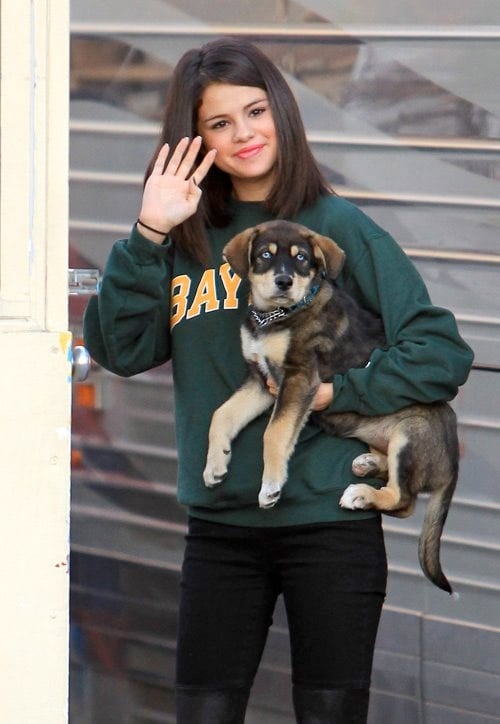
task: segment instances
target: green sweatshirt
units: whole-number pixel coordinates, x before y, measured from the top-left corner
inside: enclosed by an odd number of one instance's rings
[[[171,244],[159,246],[144,238],[134,227],[129,238],[115,243],[106,266],[100,294],[90,300],[84,319],[85,343],[96,362],[115,373],[127,377],[172,360],[178,454],[178,499],[194,516],[229,524],[255,526],[279,526],[371,517],[371,511],[346,511],[338,505],[345,486],[357,480],[351,471],[352,459],[367,449],[358,441],[330,437],[309,422],[302,431],[289,467],[289,478],[276,507],[261,511],[257,501],[262,471],[262,435],[269,416],[268,412],[247,426],[235,440],[228,478],[215,489],[206,489],[202,476],[206,458],[208,430],[213,411],[241,384],[247,372],[240,348],[239,326],[247,307],[246,286],[222,259],[222,247],[237,232],[271,218],[259,202],[232,202],[233,222],[223,229],[208,229],[215,266],[206,270],[174,250]],[[452,399],[468,376],[473,357],[471,349],[460,337],[452,313],[432,305],[421,277],[393,238],[356,207],[338,196],[327,196],[300,212],[295,220],[335,240],[346,253],[345,265],[337,283],[383,318],[389,348],[375,351],[368,366],[335,376],[332,411],[353,411],[368,415],[389,413],[412,403]],[[366,481],[379,487],[380,481]]]

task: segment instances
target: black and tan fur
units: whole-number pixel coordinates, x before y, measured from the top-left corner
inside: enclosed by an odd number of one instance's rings
[[[272,415],[264,435],[264,467],[259,503],[264,509],[276,505],[287,478],[287,466],[301,429],[311,414],[310,407],[320,382],[331,380],[334,374],[367,364],[374,349],[387,347],[382,324],[375,315],[363,309],[333,282],[344,262],[344,253],[332,240],[291,222],[273,221],[248,229],[235,237],[225,246],[224,255],[237,275],[250,280],[252,307],[241,328],[242,348],[250,373],[243,385],[214,414],[209,434],[209,447],[204,479],[208,488],[220,484],[226,475],[231,455],[231,442],[248,423],[273,405]],[[404,518],[412,513],[418,492],[430,492],[419,547],[419,559],[425,575],[441,589],[451,592],[451,587],[442,571],[439,559],[440,539],[458,475],[458,446],[455,414],[447,403],[416,404],[389,415],[366,417],[353,413],[314,412],[312,419],[329,433],[342,437],[355,437],[369,444],[371,452],[354,459],[353,472],[358,476],[377,476],[387,481],[380,490],[363,483],[348,485],[339,504],[350,509],[374,509]],[[277,308],[296,310],[268,325],[259,326],[252,311],[264,316]],[[277,399],[269,392],[266,382],[271,376],[279,387]]]

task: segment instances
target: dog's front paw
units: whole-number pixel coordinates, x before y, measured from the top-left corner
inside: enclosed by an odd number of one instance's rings
[[[340,506],[351,510],[368,509],[373,506],[373,489],[369,485],[361,484],[351,484],[345,490],[340,500]]]
[[[222,483],[226,477],[231,456],[231,449],[223,449],[221,450],[213,451],[209,450],[205,469],[203,475],[204,482],[206,487],[211,488],[215,487]]]
[[[265,509],[272,508],[278,501],[281,495],[282,484],[274,482],[263,482],[259,495],[259,506]]]

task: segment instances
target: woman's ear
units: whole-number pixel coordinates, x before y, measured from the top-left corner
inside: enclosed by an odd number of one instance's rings
[[[258,232],[257,227],[252,227],[245,230],[232,238],[226,245],[223,250],[223,257],[229,264],[233,270],[242,278],[246,278],[249,272],[250,264],[251,245]]]

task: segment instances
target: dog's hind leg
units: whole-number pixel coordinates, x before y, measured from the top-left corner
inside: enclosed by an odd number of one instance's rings
[[[352,467],[352,472],[358,477],[364,477],[371,476],[387,480],[388,470],[388,465],[387,456],[383,453],[371,447],[370,452],[359,455],[353,460]]]
[[[206,465],[203,476],[206,487],[214,487],[222,482],[226,476],[231,456],[231,442],[247,424],[261,414],[275,402],[273,397],[257,378],[249,377],[239,389],[222,405],[213,414],[209,432],[209,442]]]
[[[409,515],[413,508],[412,501],[413,496],[408,488],[407,482],[402,474],[402,464],[409,445],[408,437],[403,431],[396,429],[392,434],[388,445],[387,464],[387,484],[379,489],[363,483],[349,485],[344,492],[340,501],[341,507],[352,509],[374,509],[402,516]]]

